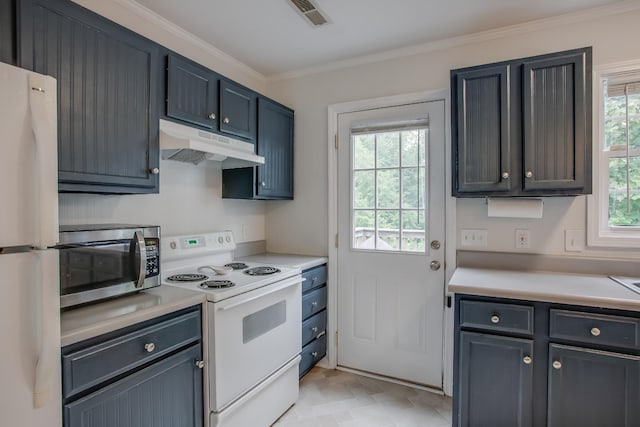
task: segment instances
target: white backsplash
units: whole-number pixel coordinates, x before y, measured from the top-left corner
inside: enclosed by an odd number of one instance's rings
[[[230,200],[221,198],[222,176],[220,165],[216,163],[196,166],[178,162],[160,160],[160,194],[128,195],[59,194],[60,224],[112,223],[123,223],[161,225],[162,235],[185,234],[210,231],[231,230],[237,242],[265,240],[265,201]]]

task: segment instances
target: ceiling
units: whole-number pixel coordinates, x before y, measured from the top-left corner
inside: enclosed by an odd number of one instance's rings
[[[265,76],[271,76],[395,49],[522,23],[614,3],[625,3],[615,0],[387,0],[315,0],[316,5],[329,19],[330,23],[314,28],[291,4],[289,0],[230,0],[226,1],[206,0],[134,0],[140,4],[214,46]]]

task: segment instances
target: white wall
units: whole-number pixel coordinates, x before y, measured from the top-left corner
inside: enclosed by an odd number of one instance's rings
[[[218,165],[196,166],[170,161],[160,161],[160,194],[112,196],[77,194],[63,194],[59,195],[61,224],[92,223],[127,223],[160,225],[164,235],[209,231],[232,230],[238,242],[261,240],[265,239],[265,203],[258,201],[227,200],[221,198],[221,171]],[[241,64],[213,54],[196,40],[182,34],[174,28],[161,26],[152,16],[140,12],[130,0],[75,0],[80,4],[167,47],[259,92],[265,92],[265,79]]]
[[[330,104],[416,92],[449,88],[449,73],[451,69],[593,45],[593,66],[640,58],[640,45],[629,41],[640,39],[640,10],[620,14],[593,18],[586,21],[528,27],[526,32],[498,36],[491,40],[477,41],[415,55],[297,77],[270,83],[268,91],[296,110],[295,149],[295,200],[291,202],[271,203],[267,205],[266,221],[268,249],[277,252],[293,252],[322,255],[327,254],[327,149],[327,108]],[[514,230],[518,227],[529,228],[532,236],[529,252],[551,254],[564,254],[564,228],[586,230],[586,197],[546,198],[543,219],[522,221],[487,218],[484,199],[461,199],[457,201],[457,228],[487,228],[489,235],[487,251],[514,251]],[[640,257],[639,251],[586,250],[581,255],[594,255]]]

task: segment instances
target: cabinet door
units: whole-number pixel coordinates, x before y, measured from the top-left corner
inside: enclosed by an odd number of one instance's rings
[[[575,426],[588,427],[611,426],[629,427],[640,425],[640,357],[629,356],[601,351],[584,349],[551,344],[549,355],[548,418],[547,423],[548,427]]]
[[[210,70],[193,63],[169,54],[167,66],[167,116],[211,129],[216,128],[218,113],[217,105],[218,95],[218,76]]]
[[[293,134],[294,112],[266,99],[260,97],[258,106],[259,110],[258,119],[258,134],[257,153],[265,158],[265,165],[257,167],[257,177],[258,181],[256,193],[261,198],[293,199]]]
[[[158,192],[158,118],[156,98],[158,91],[158,47],[148,40],[71,2],[63,0],[19,0],[20,62],[22,67],[55,77],[58,84],[58,150],[60,191],[127,193]]]
[[[15,49],[16,45],[16,28],[15,21],[16,17],[14,0],[0,0],[0,62],[12,64],[16,63]]]
[[[508,192],[511,187],[511,161],[510,146],[511,142],[510,79],[510,64],[501,64],[465,70],[452,71],[451,81],[452,89],[452,131],[454,171],[453,194],[470,193]]]
[[[533,341],[531,340],[489,335],[462,331],[460,335],[457,393],[459,401],[457,414],[454,414],[454,426],[532,426],[533,394],[532,385],[533,363],[531,359],[533,352]]]
[[[249,90],[226,80],[220,80],[220,130],[221,132],[245,138],[251,141],[255,141],[256,133],[256,95]]]
[[[587,80],[591,74],[591,50],[587,49],[578,52],[555,55],[546,55],[537,59],[526,60],[523,64],[523,187],[523,191],[558,190],[573,190],[570,194],[587,194],[591,192],[591,84]]]
[[[64,427],[127,427],[150,426],[193,427],[203,425],[203,371],[195,366],[195,362],[201,358],[201,345],[196,345],[180,352],[76,401],[64,405]]]

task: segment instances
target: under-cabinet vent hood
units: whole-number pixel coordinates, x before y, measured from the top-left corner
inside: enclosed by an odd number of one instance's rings
[[[195,165],[207,160],[221,162],[223,169],[228,169],[261,165],[265,162],[264,158],[255,154],[253,144],[235,139],[219,135],[161,119],[159,141],[163,159],[191,163]]]

